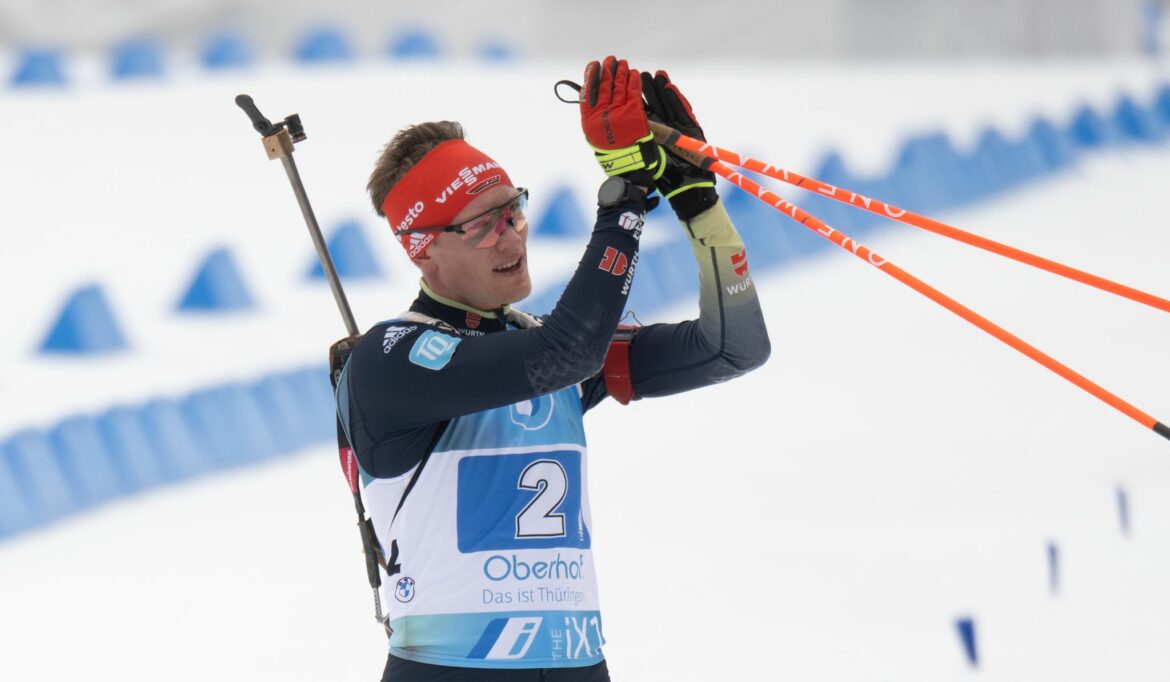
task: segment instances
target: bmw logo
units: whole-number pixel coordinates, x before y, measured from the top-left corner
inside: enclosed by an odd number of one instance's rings
[[[415,595],[415,581],[409,577],[404,577],[398,580],[395,589],[395,596],[397,600],[403,603],[410,602]]]

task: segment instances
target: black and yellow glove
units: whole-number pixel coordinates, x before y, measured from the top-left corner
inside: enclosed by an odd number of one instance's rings
[[[666,160],[665,165],[655,176],[656,186],[661,195],[668,200],[680,220],[688,220],[714,206],[718,199],[715,187],[715,173],[708,171],[703,171],[666,150],[664,155]],[[704,134],[695,118],[690,103],[664,71],[660,70],[652,77],[649,73],[641,73],[643,95],[648,119],[671,127],[690,137],[706,141]]]

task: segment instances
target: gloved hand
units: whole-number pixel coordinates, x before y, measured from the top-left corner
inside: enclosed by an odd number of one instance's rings
[[[580,107],[582,126],[586,139],[595,150],[595,156],[605,173],[610,176],[620,175],[649,190],[654,188],[654,178],[664,167],[665,154],[653,141],[642,100],[642,80],[637,70],[630,69],[626,60],[619,60],[609,55],[601,64],[594,60],[586,66],[580,98]]]
[[[657,190],[669,201],[677,216],[682,220],[688,220],[708,209],[715,204],[718,198],[715,188],[715,173],[708,171],[703,171],[666,150],[665,167],[656,180]],[[649,73],[641,73],[642,92],[646,100],[646,109],[649,120],[667,125],[690,137],[706,141],[704,134],[695,118],[690,103],[664,71],[659,70],[652,78]]]

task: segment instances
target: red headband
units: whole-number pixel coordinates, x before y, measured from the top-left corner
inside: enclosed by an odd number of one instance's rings
[[[400,233],[409,228],[446,226],[452,224],[456,216],[481,193],[494,186],[511,186],[511,181],[506,172],[492,159],[461,139],[445,141],[428,152],[391,190],[383,202],[382,209],[392,229],[412,259],[422,254],[439,233]]]

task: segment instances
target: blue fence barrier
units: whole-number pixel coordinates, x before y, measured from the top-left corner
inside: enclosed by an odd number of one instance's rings
[[[29,527],[35,522],[33,508],[27,499],[28,491],[23,488],[27,483],[19,478],[15,458],[15,450],[6,444],[0,444],[0,538],[9,535],[13,535]]]
[[[140,405],[113,407],[96,416],[74,415],[46,429],[23,429],[0,442],[0,538],[20,533],[113,498],[217,470],[245,465],[331,440],[336,432],[333,400],[325,367],[312,366],[267,375],[252,382],[236,382],[204,388],[178,398],[159,398]],[[1170,86],[1162,86],[1148,107],[1123,96],[1107,118],[1087,106],[1077,109],[1066,129],[1037,117],[1022,135],[1010,138],[994,128],[985,129],[972,149],[959,152],[944,134],[914,136],[904,143],[893,166],[880,177],[860,177],[850,172],[840,154],[830,152],[817,167],[816,178],[914,210],[945,209],[1011,189],[1070,167],[1086,149],[1165,142],[1170,130]],[[720,183],[724,204],[748,245],[749,262],[756,273],[833,251],[831,245],[810,231],[791,229],[784,217],[750,195]],[[664,307],[697,298],[697,276],[688,241],[679,239],[641,250],[628,307],[645,317]],[[44,345],[47,350],[82,352],[124,347],[125,343],[99,287],[90,286],[73,293]],[[859,238],[889,222],[813,192],[797,201],[815,215]],[[588,219],[570,190],[563,187],[553,195],[537,235],[585,234]],[[345,224],[336,231],[330,244],[345,275],[380,273],[356,224]],[[190,288],[205,291],[238,280],[227,294],[205,295],[207,299],[239,301],[242,278],[224,251],[206,259],[195,284],[206,274],[211,283]],[[537,314],[551,310],[564,287],[563,281],[533,294],[521,306]],[[666,204],[650,216],[647,229],[672,229]],[[959,623],[961,630],[973,659],[973,625]]]
[[[358,48],[350,32],[338,26],[318,25],[306,29],[291,40],[288,58],[302,65],[351,63],[361,54],[381,54],[387,58],[397,60],[438,60],[451,54],[435,31],[420,27],[395,29],[383,45],[364,50]],[[168,73],[169,50],[159,36],[133,36],[109,46],[107,66],[110,79],[118,81],[165,78]],[[53,45],[26,46],[16,52],[13,69],[7,80],[13,88],[32,88],[67,85],[69,81],[69,62],[65,50]],[[224,27],[210,32],[194,48],[193,61],[209,72],[246,68],[258,62],[258,51],[254,40],[240,30]],[[468,49],[467,56],[485,63],[497,64],[514,62],[521,56],[507,36],[485,36]]]
[[[95,421],[95,426],[106,450],[109,454],[123,491],[134,492],[164,483],[170,478],[164,470],[164,458],[152,447],[142,420],[142,411],[124,407],[115,407],[98,416]]]
[[[91,417],[76,416],[67,419],[53,427],[47,434],[49,445],[56,458],[58,467],[67,483],[70,494],[80,507],[87,507],[107,500],[118,494],[121,490],[113,461]]]
[[[78,507],[79,502],[72,494],[47,436],[41,431],[29,429],[15,434],[2,447],[5,453],[5,462],[11,469],[11,475],[23,494],[22,499],[32,526],[50,521],[72,512]]]
[[[136,36],[114,44],[109,51],[109,73],[116,80],[162,77],[166,75],[167,49],[156,36]],[[320,25],[306,29],[293,40],[289,56],[293,61],[305,64],[352,62],[359,54],[349,31],[337,26]],[[196,48],[197,63],[211,71],[241,68],[253,65],[257,58],[257,49],[246,34],[230,28],[221,28],[207,35]],[[10,83],[17,86],[60,85],[67,82],[64,52],[51,46],[26,49],[18,54],[17,65],[10,78]],[[386,43],[384,54],[392,59],[439,59],[447,54],[436,33],[418,27],[394,32]],[[515,60],[519,54],[506,39],[485,36],[472,51],[472,56],[488,62],[506,62]]]
[[[168,483],[188,480],[204,473],[246,465],[328,440],[335,433],[333,399],[325,367],[314,366],[265,376],[253,382],[236,382],[200,389],[180,399],[156,399],[140,405],[114,407],[97,416],[79,415],[70,417],[45,430],[25,429],[0,442],[0,538],[10,536],[114,499]]]

